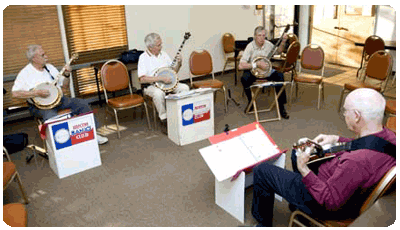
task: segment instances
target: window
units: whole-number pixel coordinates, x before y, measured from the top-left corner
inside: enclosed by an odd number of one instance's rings
[[[4,9],[3,14],[3,88],[7,90],[7,94],[3,95],[3,109],[14,107],[23,107],[27,106],[26,101],[18,99],[12,98],[11,91],[15,78],[21,69],[27,65],[28,61],[25,55],[28,45],[37,44],[42,45],[49,58],[49,63],[53,64],[56,68],[61,69],[65,63],[62,46],[57,10],[56,6],[46,5],[10,5]]]
[[[107,59],[118,58],[120,54],[128,49],[126,28],[125,15],[125,7],[122,5],[115,6],[109,5],[103,6],[87,5],[76,5],[72,6],[62,6],[66,33],[69,53],[78,53],[79,59],[75,61],[75,64],[90,63]],[[97,93],[97,88],[94,68],[89,66],[78,70],[74,73],[74,88],[76,97],[82,97],[92,95]],[[100,83],[101,91],[102,87]]]

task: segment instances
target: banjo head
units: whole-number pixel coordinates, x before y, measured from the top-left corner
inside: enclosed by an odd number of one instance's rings
[[[257,57],[253,59],[252,64],[255,63],[259,61],[264,61],[267,66],[266,70],[264,70],[260,68],[251,69],[252,74],[258,78],[263,78],[268,77],[270,72],[272,69],[272,65],[270,61],[267,57]]]
[[[157,82],[155,83],[156,87],[157,87],[165,91],[171,91],[176,87],[178,80],[175,71],[170,68],[166,67],[167,68],[161,68],[156,71],[155,76],[159,77],[161,76],[165,76],[171,79],[171,83],[167,84],[166,84],[163,82]]]
[[[49,96],[45,98],[39,97],[32,98],[33,102],[39,106],[47,106],[51,105],[59,100],[62,96],[62,90],[58,87],[53,84],[46,82],[47,83],[42,83],[37,85],[35,88],[35,90],[49,90],[50,94]]]

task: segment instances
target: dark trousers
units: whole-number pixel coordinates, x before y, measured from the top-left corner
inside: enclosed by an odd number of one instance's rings
[[[248,101],[249,102],[250,102],[252,98],[250,86],[255,82],[257,78],[252,74],[250,70],[244,70],[241,80],[242,86],[243,84],[244,91],[247,97]],[[270,76],[266,78],[267,80],[272,81],[279,82],[283,82],[284,80],[284,76],[283,74],[276,71],[274,71]],[[287,103],[286,93],[284,89],[281,95],[278,99],[278,101],[280,109],[284,109],[283,105]],[[275,89],[278,94],[279,90],[284,86],[276,86]]]
[[[86,113],[92,111],[91,107],[90,106],[87,101],[83,99],[66,97],[64,95],[64,98],[63,96],[59,105],[52,109],[47,110],[39,109],[32,105],[29,106],[29,110],[33,116],[42,118],[45,121],[55,116],[56,116],[58,111],[64,109],[71,109],[72,116],[73,115],[78,115],[84,113]],[[95,117],[94,119],[96,127],[97,128],[99,127],[98,122]]]
[[[281,196],[297,208],[310,215],[314,216],[325,213],[326,210],[314,200],[312,196],[308,191],[302,181],[302,175],[297,170],[297,166],[295,172],[290,171],[273,165],[269,162],[264,162],[253,169],[254,177],[254,185],[253,194],[252,213],[253,217],[260,223],[265,226],[272,226],[274,203],[274,195],[275,193]],[[292,162],[297,160],[295,154],[292,154]]]

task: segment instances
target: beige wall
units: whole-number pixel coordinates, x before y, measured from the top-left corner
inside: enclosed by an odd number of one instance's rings
[[[173,60],[183,40],[184,32],[191,32],[191,37],[185,43],[182,52],[184,63],[178,75],[181,79],[185,79],[189,78],[189,72],[188,59],[192,51],[199,48],[208,50],[211,54],[213,58],[215,72],[222,71],[224,63],[224,56],[221,38],[224,33],[229,32],[233,34],[236,39],[244,40],[251,36],[255,27],[263,24],[261,11],[255,11],[254,6],[244,7],[240,5],[226,6],[210,5],[183,6],[179,5],[175,6],[170,5],[166,6],[142,6],[126,5],[126,12],[129,49],[145,49],[144,42],[144,37],[151,32],[156,32],[160,34],[163,40],[164,49],[170,56]]]

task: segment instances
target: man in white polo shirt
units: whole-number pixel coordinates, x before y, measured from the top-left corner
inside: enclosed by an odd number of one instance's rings
[[[92,111],[87,101],[79,98],[72,98],[65,96],[62,97],[60,103],[55,107],[51,109],[41,109],[36,107],[32,102],[32,98],[39,97],[45,98],[50,96],[50,90],[35,89],[36,85],[47,82],[51,82],[59,75],[59,71],[51,64],[47,63],[48,57],[41,45],[30,45],[26,53],[27,58],[29,62],[18,74],[14,82],[12,89],[12,94],[15,98],[27,100],[29,106],[28,108],[33,116],[41,118],[45,121],[57,115],[59,110],[70,108],[72,114],[76,115]],[[69,91],[69,87],[71,68],[68,64],[66,70],[58,79],[58,84],[65,92]],[[97,133],[97,139],[99,144],[104,144],[108,142],[108,138],[102,136]],[[96,127],[99,127],[98,120],[94,118]]]
[[[167,115],[165,105],[165,92],[157,87],[152,83],[159,82],[163,82],[167,84],[171,83],[171,81],[168,77],[158,76],[159,77],[154,76],[155,72],[160,68],[164,67],[168,67],[171,65],[172,61],[166,52],[162,51],[162,40],[160,36],[156,33],[150,33],[144,39],[147,49],[144,53],[140,55],[138,65],[138,75],[140,83],[152,84],[144,89],[144,94],[149,96],[153,98],[154,104],[157,110],[161,121],[166,127],[166,121]],[[189,91],[189,86],[182,83],[178,83],[176,88],[174,89],[173,93],[178,93],[182,92]],[[179,55],[175,66],[172,66],[172,68],[177,74],[182,64],[182,59],[180,55]]]

